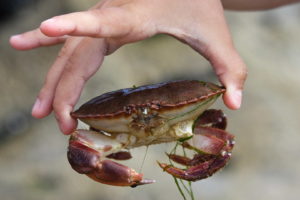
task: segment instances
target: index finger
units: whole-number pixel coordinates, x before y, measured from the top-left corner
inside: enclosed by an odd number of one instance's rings
[[[97,72],[103,61],[107,48],[105,40],[106,39],[84,38],[78,45],[69,58],[57,87],[56,91],[53,105],[54,111],[55,116],[58,122],[61,132],[68,135],[73,132],[77,125],[77,120],[71,117],[70,114],[78,100],[83,89],[84,85],[89,78]]]

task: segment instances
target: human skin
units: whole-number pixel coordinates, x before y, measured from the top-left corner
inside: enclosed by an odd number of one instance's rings
[[[31,114],[36,118],[43,118],[50,114],[53,110],[62,133],[71,134],[77,126],[77,120],[69,116],[80,96],[86,81],[97,72],[103,61],[105,55],[109,55],[125,44],[136,42],[153,36],[160,33],[168,34],[188,45],[208,60],[211,64],[222,85],[226,87],[226,92],[223,96],[223,100],[226,106],[231,109],[237,109],[241,106],[242,91],[247,75],[247,70],[245,65],[235,48],[225,20],[222,4],[227,8],[234,9],[245,9],[242,5],[238,8],[232,0],[223,1],[215,0],[191,0],[187,1],[176,0],[103,0],[88,11],[57,16],[43,22],[38,29],[11,37],[10,43],[16,50],[28,50],[43,46],[50,46],[65,43],[46,76],[45,83],[38,96]],[[256,1],[260,6],[262,1]]]
[[[226,9],[235,10],[265,10],[274,8],[288,4],[292,3],[299,2],[299,0],[222,0],[223,7]]]

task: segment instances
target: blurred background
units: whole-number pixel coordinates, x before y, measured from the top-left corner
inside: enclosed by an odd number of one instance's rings
[[[226,108],[220,98],[212,108],[221,108],[227,115],[229,123],[227,131],[235,135],[236,144],[229,164],[220,172],[208,179],[192,183],[196,199],[221,200],[262,200],[266,199],[279,200],[293,200],[300,199],[300,103],[300,3],[264,12],[226,12],[226,17],[237,49],[248,67],[249,75],[244,89],[242,109],[232,111]],[[19,52],[11,48],[8,41],[11,35],[18,34],[37,28],[41,22],[56,15],[85,10],[97,3],[97,0],[50,0],[1,0],[0,7],[0,100],[1,105],[0,114],[0,191],[2,200],[79,199],[93,200],[100,199],[137,199],[141,200],[160,199],[182,199],[172,177],[161,170],[156,163],[156,159],[162,162],[168,162],[164,152],[170,152],[175,144],[166,144],[150,146],[142,170],[144,177],[157,180],[155,184],[139,187],[134,189],[108,186],[97,183],[72,170],[66,158],[66,151],[69,138],[60,133],[53,114],[43,119],[38,120],[33,118],[30,112],[39,91],[42,87],[48,70],[56,58],[61,46],[42,48],[25,52]],[[212,82],[219,84],[209,63],[187,46],[168,36],[160,35],[153,38],[137,43],[124,46],[113,54],[107,57],[98,73],[89,80],[84,89],[77,106],[102,93],[122,88],[182,79],[194,79]],[[139,171],[146,151],[145,146],[131,151],[134,158],[123,163]]]

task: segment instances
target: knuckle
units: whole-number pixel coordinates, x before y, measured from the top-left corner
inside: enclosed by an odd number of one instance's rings
[[[87,78],[86,74],[88,71],[83,69],[82,66],[79,66],[77,60],[78,62],[78,55],[77,57],[76,52],[73,53],[73,54],[69,56],[67,63],[67,64],[64,69],[64,73],[62,74],[66,74],[70,76],[70,75],[74,77],[74,79],[80,80],[84,82],[84,83],[88,80],[88,76]]]
[[[32,31],[32,33],[38,44],[38,46],[45,46],[41,37],[41,33],[39,29],[35,29],[37,30]]]
[[[75,59],[74,56],[70,56],[67,62],[67,65],[64,67],[63,72],[63,76],[65,76],[70,77],[70,76],[78,82],[81,82],[86,83],[88,79],[88,76],[86,75],[87,71],[82,71],[85,69],[82,69],[80,65],[79,67],[76,61],[76,57]]]
[[[71,54],[68,58],[67,63],[64,68],[64,73],[72,74],[76,70],[77,56],[73,54]]]
[[[68,63],[69,63],[64,69],[64,74],[70,76],[74,76],[72,77],[78,81],[76,82],[81,82],[86,83],[88,79],[85,74],[75,69],[74,61],[71,59],[69,59]]]
[[[102,30],[101,26],[97,25],[95,27],[94,25],[91,31],[91,34],[89,34],[93,37],[101,37],[102,31]],[[101,10],[90,10],[89,13],[96,19],[102,19],[104,15],[104,12]],[[97,24],[99,24],[98,22]]]
[[[238,73],[238,77],[240,77],[240,80],[244,82],[245,82],[246,79],[248,75],[248,71],[246,66],[244,65],[239,69]]]
[[[65,46],[67,45],[63,45],[63,46],[60,51],[57,57],[59,58],[57,59],[62,59],[67,56],[69,56],[69,51],[67,47]]]
[[[79,75],[79,78],[83,81],[81,82],[85,83],[89,80],[88,79],[85,75]]]
[[[88,11],[90,13],[94,16],[92,17],[99,18],[103,17],[104,13],[103,10],[99,9],[92,9]]]
[[[69,58],[67,62],[68,63],[65,67],[64,70],[64,74],[67,73],[68,74],[72,74],[74,69],[74,65],[75,63],[73,59],[71,58]]]

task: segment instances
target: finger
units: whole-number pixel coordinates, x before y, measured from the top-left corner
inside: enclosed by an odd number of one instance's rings
[[[222,98],[224,102],[227,107],[234,110],[239,108],[241,106],[242,96],[242,92],[243,88],[247,75],[247,71],[246,66],[237,52],[234,46],[231,35],[228,28],[225,18],[222,6],[220,1],[205,1],[206,8],[203,4],[203,16],[208,15],[206,16],[210,21],[204,20],[202,25],[198,30],[200,34],[198,40],[196,39],[188,40],[190,46],[195,49],[206,58],[210,61],[222,85],[226,87],[226,91]],[[211,12],[206,12],[209,8],[213,8]],[[201,18],[198,19],[201,21]]]
[[[36,118],[41,118],[45,117],[51,113],[53,109],[53,101],[57,85],[62,75],[67,62],[70,56],[77,45],[82,39],[82,38],[77,37],[79,38],[69,38],[66,42],[62,48],[55,61],[50,69],[48,73],[43,87],[39,93],[35,104],[33,107],[32,111],[32,115]]]
[[[40,27],[41,31],[46,35],[52,37],[56,37],[65,35],[80,36],[85,36],[106,38],[111,37],[121,37],[126,35],[136,26],[133,26],[137,21],[138,18],[132,16],[132,12],[128,12],[128,11],[122,8],[113,7],[115,8],[98,9],[68,14],[55,17],[52,18],[43,22]]]
[[[35,29],[37,30],[30,31],[19,35],[12,36],[10,39],[10,43],[12,47],[18,50],[22,50],[21,51],[33,49],[39,47],[52,46],[58,44],[64,43],[68,37],[69,36],[51,37],[53,38],[44,35],[39,29]]]
[[[226,106],[231,109],[235,110],[240,108],[242,100],[242,92],[247,75],[247,70],[246,66],[241,58],[234,48],[231,49],[221,50],[221,52],[215,50],[214,56],[210,57],[210,61],[218,77],[221,84],[226,87],[226,91],[223,96],[223,100]]]
[[[224,14],[219,1],[219,5],[218,7],[219,11],[215,10],[216,12],[212,14],[211,18],[213,21],[208,27],[208,31],[210,31],[205,34],[208,35],[208,41],[207,45],[204,45],[204,50],[202,50],[202,54],[209,60],[213,67],[217,76],[222,85],[226,87],[226,91],[223,96],[223,100],[226,106],[231,109],[235,110],[240,108],[242,100],[242,92],[247,75],[247,70],[246,66],[234,47],[233,41],[226,22]],[[214,25],[218,23],[218,26]]]
[[[84,38],[78,45],[70,57],[59,82],[55,95],[54,104],[53,102],[55,116],[58,122],[61,132],[65,134],[71,134],[77,126],[77,120],[71,117],[70,114],[78,100],[85,83],[92,75],[96,73],[103,61],[107,48],[106,44],[105,39]]]
[[[227,107],[231,109],[237,109],[240,107],[242,98],[242,91],[247,74],[246,66],[245,65],[235,49],[233,43],[225,18],[223,9],[220,1],[216,0],[207,1],[205,0],[199,0],[194,2],[193,7],[191,7],[187,4],[181,1],[182,5],[179,10],[173,11],[173,13],[179,13],[182,9],[189,10],[189,12],[184,12],[185,16],[174,21],[172,26],[177,27],[177,29],[170,29],[169,21],[163,21],[158,24],[158,31],[164,33],[168,33],[183,42],[187,44],[206,58],[212,65],[222,85],[226,87],[226,91],[223,97],[224,102]],[[185,20],[187,19],[194,19],[192,20]]]

